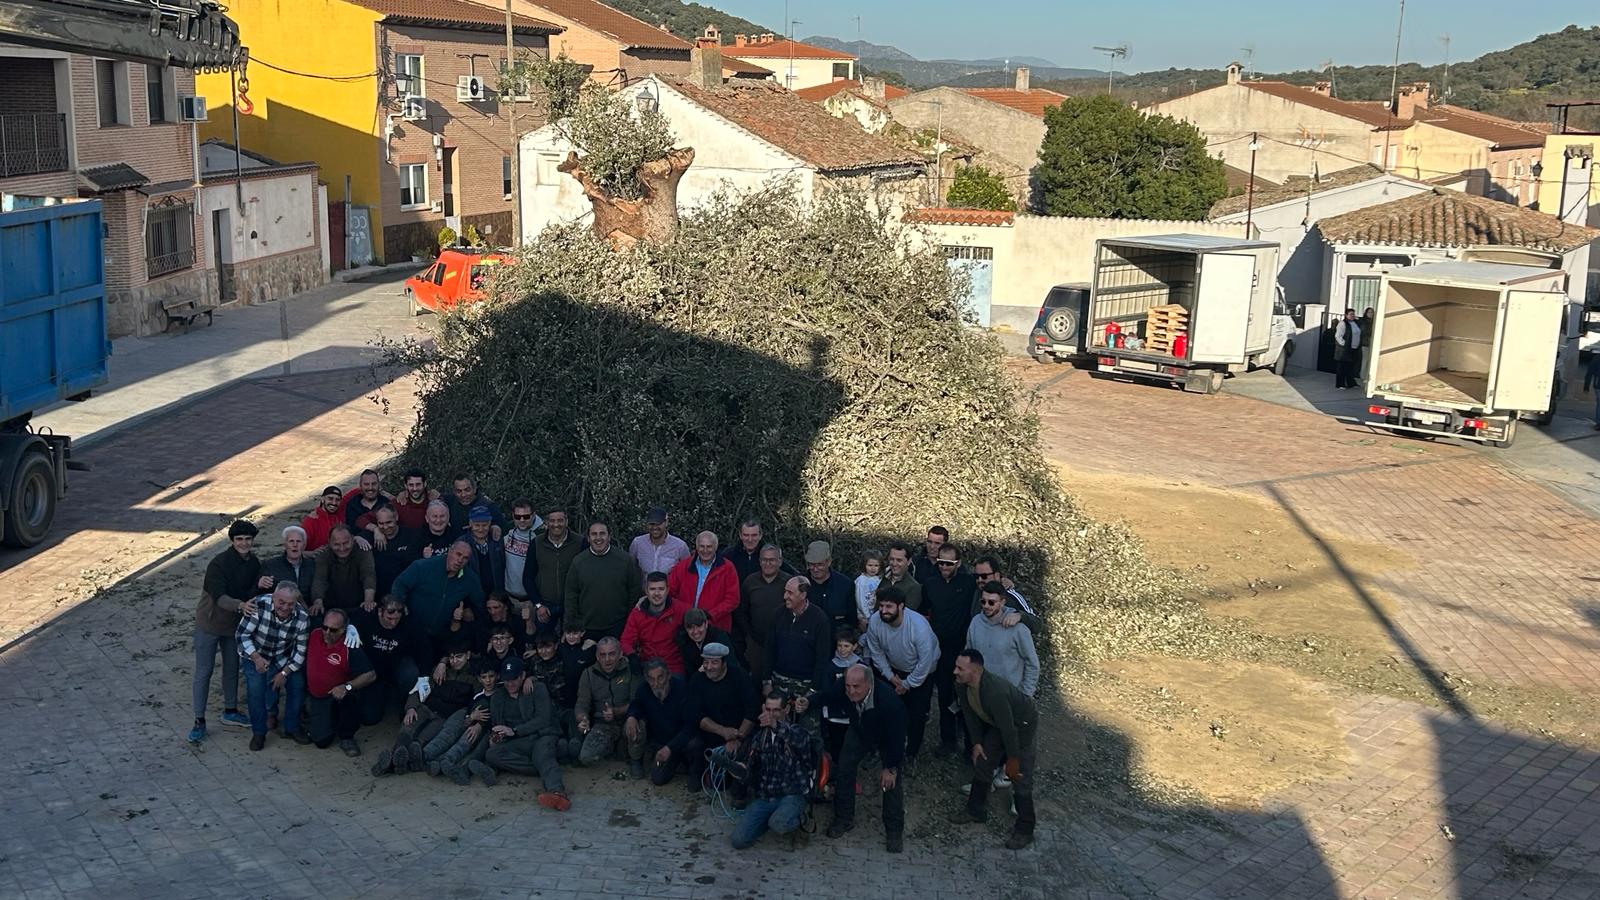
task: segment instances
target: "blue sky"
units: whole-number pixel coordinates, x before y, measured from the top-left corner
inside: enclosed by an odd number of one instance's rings
[[[789,18],[800,20],[796,35],[827,34],[853,40],[859,14],[863,39],[896,46],[921,58],[980,58],[1025,55],[1047,58],[1067,67],[1103,68],[1105,60],[1091,46],[1131,42],[1134,54],[1118,69],[1220,68],[1253,43],[1257,70],[1268,71],[1313,68],[1330,57],[1342,65],[1391,62],[1399,0],[1344,0],[1316,6],[1324,12],[1312,18],[1298,11],[1311,5],[1292,0],[1125,0],[1119,3],[1035,0],[789,0]],[[1600,23],[1594,4],[1565,0],[1518,2],[1482,0],[1408,0],[1401,59],[1435,63],[1444,59],[1440,35],[1450,33],[1452,61],[1467,59],[1573,24],[1586,27]],[[723,10],[777,28],[784,21],[784,0],[700,0]]]

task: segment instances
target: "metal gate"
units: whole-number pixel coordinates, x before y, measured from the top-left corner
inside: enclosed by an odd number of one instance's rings
[[[993,247],[944,246],[944,252],[947,264],[953,272],[964,272],[967,277],[967,288],[962,301],[965,308],[972,313],[981,327],[990,327],[993,279]]]

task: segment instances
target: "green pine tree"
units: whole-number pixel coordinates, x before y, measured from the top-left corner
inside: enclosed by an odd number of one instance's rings
[[[957,170],[947,196],[948,205],[955,208],[1016,211],[1016,204],[1001,177],[983,166],[969,166]]]

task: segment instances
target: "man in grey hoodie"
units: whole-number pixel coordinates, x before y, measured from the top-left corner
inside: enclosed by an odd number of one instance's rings
[[[981,651],[989,675],[1003,678],[1019,688],[1027,698],[1034,698],[1038,685],[1040,670],[1036,649],[1028,626],[1020,623],[1007,627],[1003,621],[1008,613],[1005,588],[997,580],[983,583],[979,591],[981,612],[972,619],[967,632],[966,646]]]

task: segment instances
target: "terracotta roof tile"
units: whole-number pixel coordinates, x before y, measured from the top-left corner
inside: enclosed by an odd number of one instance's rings
[[[795,94],[809,101],[820,102],[847,90],[864,91],[862,82],[852,80],[842,79],[825,84],[796,90]],[[907,89],[892,85],[885,85],[885,99],[890,100],[905,96],[910,93]]]
[[[1418,121],[1458,133],[1488,141],[1497,148],[1509,149],[1542,146],[1546,134],[1521,123],[1453,106],[1442,105],[1418,110],[1413,117]]]
[[[1013,212],[955,208],[921,208],[907,211],[903,218],[906,223],[934,225],[998,226],[1012,225],[1016,219]]]
[[[1385,105],[1348,102],[1317,93],[1308,88],[1277,81],[1251,81],[1240,83],[1251,89],[1358,121],[1371,126],[1376,130],[1403,129],[1410,126],[1410,121],[1393,117]]]
[[[743,45],[726,44],[721,47],[724,54],[742,57],[767,58],[824,59],[852,60],[857,58],[849,54],[782,38],[776,38],[764,43],[750,43]]]
[[[1042,118],[1047,108],[1058,105],[1068,98],[1067,95],[1043,89],[1033,89],[1022,91],[1010,88],[973,88],[961,90],[966,94]]]
[[[353,4],[383,15],[385,19],[396,22],[469,28],[473,30],[504,29],[505,11],[493,9],[467,0],[350,0]],[[512,14],[514,30],[531,33],[554,34],[564,30],[561,26],[518,14]]]
[[[1384,173],[1381,168],[1370,164],[1363,164],[1351,168],[1337,171],[1324,175],[1313,185],[1308,177],[1295,177],[1288,179],[1281,185],[1265,184],[1258,176],[1252,204],[1257,209],[1287,200],[1303,198],[1310,192],[1320,192],[1355,184],[1381,177]],[[1215,218],[1244,211],[1250,203],[1249,195],[1228,196],[1214,204],[1208,216]]]
[[[731,57],[724,53],[722,58],[724,73],[733,73],[741,75],[750,75],[771,76],[775,74],[773,70],[746,61]]]
[[[769,81],[734,81],[710,90],[694,86],[684,79],[662,78],[663,82],[703,107],[773,145],[824,171],[878,168],[923,164],[921,156],[863,130],[852,120],[838,119],[819,106]]]
[[[1509,246],[1564,254],[1600,238],[1600,229],[1571,224],[1547,214],[1495,200],[1437,188],[1432,191],[1325,219],[1317,224],[1324,238],[1332,243],[1458,248],[1488,246]]]
[[[526,0],[530,5],[544,10],[614,39],[624,46],[648,49],[687,50],[692,44],[670,33],[595,0]]]

